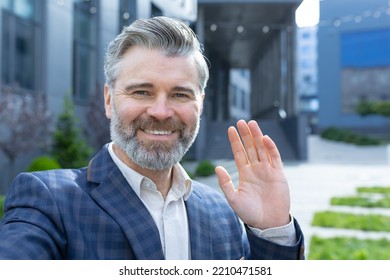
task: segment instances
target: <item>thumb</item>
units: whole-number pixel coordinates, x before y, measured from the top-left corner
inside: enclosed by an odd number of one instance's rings
[[[222,190],[226,197],[229,202],[233,200],[233,196],[235,191],[234,185],[229,174],[225,168],[221,166],[217,166],[215,169],[216,174],[218,179],[218,182]]]

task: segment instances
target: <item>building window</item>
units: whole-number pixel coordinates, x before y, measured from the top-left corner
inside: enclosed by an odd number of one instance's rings
[[[7,85],[13,85],[25,90],[33,91],[41,91],[42,87],[42,65],[41,61],[42,53],[42,35],[41,24],[42,4],[42,0],[3,0],[1,3],[2,12],[1,49],[1,76],[2,84]]]
[[[247,100],[246,99],[246,94],[244,90],[240,90],[241,98],[241,108],[244,112],[247,108],[246,103]]]
[[[120,0],[120,5],[119,28],[120,28],[119,32],[121,31],[123,27],[128,25],[132,23],[136,18],[136,0]]]
[[[97,81],[97,73],[96,69],[97,55],[97,19],[98,5],[97,0],[73,0],[74,4],[74,32],[73,55],[73,93],[74,99],[82,102],[88,100],[88,95],[95,90]]]
[[[161,9],[153,3],[151,3],[151,15],[152,17],[163,16],[163,13]]]

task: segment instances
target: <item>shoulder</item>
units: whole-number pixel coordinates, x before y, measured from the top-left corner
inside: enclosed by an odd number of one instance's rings
[[[18,194],[27,194],[36,196],[40,192],[49,192],[54,195],[59,193],[72,192],[76,192],[84,189],[87,184],[86,175],[86,168],[79,169],[61,169],[44,171],[20,173],[14,180],[9,190],[9,193]]]
[[[78,169],[59,169],[43,171],[29,172],[20,173],[15,179],[13,183],[24,183],[30,181],[37,181],[47,185],[51,185],[55,186],[62,183],[75,182],[81,176],[86,175],[86,168],[82,168]]]

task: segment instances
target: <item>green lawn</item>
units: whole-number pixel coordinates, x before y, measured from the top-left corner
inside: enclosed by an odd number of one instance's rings
[[[390,232],[390,217],[388,216],[376,214],[355,214],[343,212],[331,211],[323,211],[315,213],[312,222],[313,226],[327,227],[338,228],[353,229],[367,231],[383,231]]]
[[[351,196],[339,197],[335,197],[331,198],[330,204],[333,205],[350,206],[354,206],[371,208],[375,207],[382,208],[390,208],[390,187],[384,186],[374,186],[370,187],[357,187],[357,195]]]
[[[310,250],[307,259],[312,260],[390,260],[390,241],[386,239],[373,240],[369,239],[361,239],[346,237],[323,238],[316,236],[312,236],[310,243]]]

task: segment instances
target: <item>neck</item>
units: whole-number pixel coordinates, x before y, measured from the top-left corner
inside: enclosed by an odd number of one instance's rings
[[[122,149],[120,149],[114,142],[113,146],[113,150],[120,160],[132,169],[153,181],[159,191],[163,197],[165,199],[171,187],[173,170],[172,168],[165,170],[154,170],[143,168],[138,165],[132,161]]]

